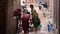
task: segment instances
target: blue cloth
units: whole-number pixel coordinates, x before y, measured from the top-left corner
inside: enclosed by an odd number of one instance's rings
[[[48,30],[50,33],[52,29],[52,25],[50,24],[48,24]]]

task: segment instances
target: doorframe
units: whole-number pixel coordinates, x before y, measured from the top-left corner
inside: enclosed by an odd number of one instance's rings
[[[54,7],[53,18],[55,24],[56,22],[57,34],[59,34],[59,24],[60,26],[59,21],[59,0],[54,0]]]

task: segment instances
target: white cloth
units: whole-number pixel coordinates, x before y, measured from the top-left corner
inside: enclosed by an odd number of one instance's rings
[[[29,24],[30,28],[31,27],[35,26],[33,24]]]

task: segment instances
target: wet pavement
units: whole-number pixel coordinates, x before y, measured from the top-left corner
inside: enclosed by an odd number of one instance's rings
[[[43,11],[38,9],[40,8],[36,7],[35,8],[38,14],[41,21],[42,26],[41,31],[38,31],[38,33],[32,32],[28,33],[31,34],[49,34],[47,29],[47,25],[50,20],[51,24],[53,22],[52,19],[53,18],[48,17],[52,14],[48,11],[48,8],[47,11]],[[31,14],[31,11],[29,10],[31,10],[29,6],[27,8]],[[43,13],[46,13],[46,17],[43,16]],[[50,15],[47,15],[48,14]],[[50,32],[50,34],[51,34],[51,33]],[[53,34],[53,33],[52,32],[52,34]]]
[[[38,6],[37,8],[36,6],[35,8],[38,14],[41,21],[42,26],[41,31],[40,29],[37,33],[35,32],[29,32],[29,34],[55,34],[51,32],[48,32],[47,25],[49,21],[52,23],[53,23],[53,18],[49,16],[52,16],[52,13],[48,11],[48,9],[45,11],[39,10]],[[29,6],[27,8],[30,13],[32,12],[29,10],[31,10]],[[47,14],[46,15],[46,17],[43,16],[43,13]]]

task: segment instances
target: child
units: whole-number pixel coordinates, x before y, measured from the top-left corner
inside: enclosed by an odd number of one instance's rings
[[[33,24],[31,19],[30,18],[29,29],[30,32],[33,31]]]

